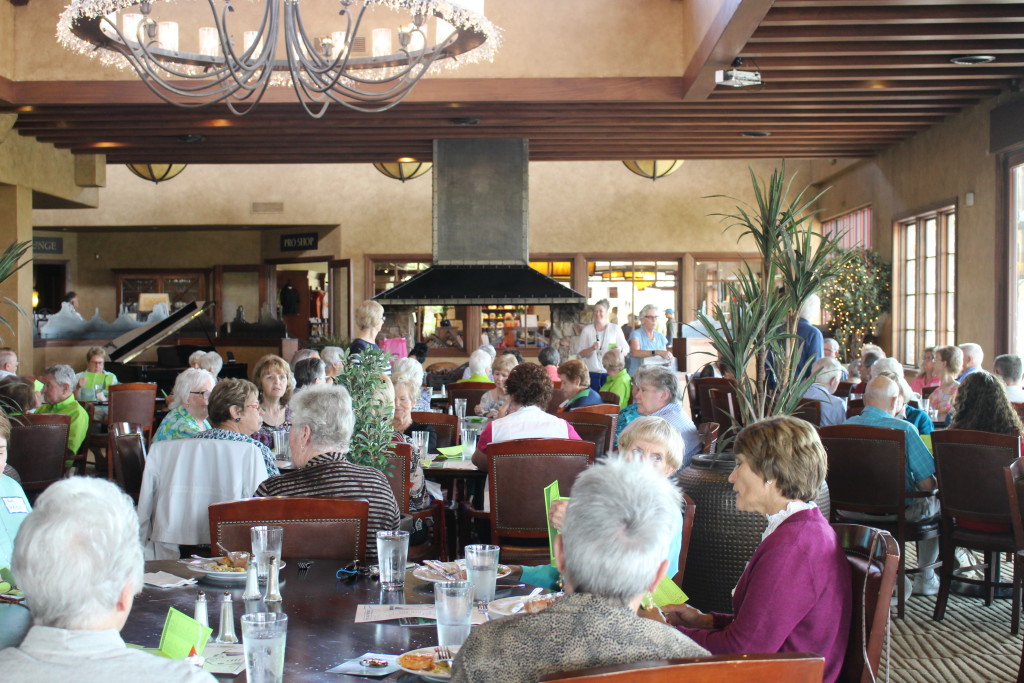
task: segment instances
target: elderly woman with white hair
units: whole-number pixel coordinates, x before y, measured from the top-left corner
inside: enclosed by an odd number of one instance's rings
[[[208,371],[216,382],[223,367],[223,358],[216,351],[209,351],[199,361],[199,368]]]
[[[478,349],[470,354],[469,363],[469,376],[458,381],[461,382],[492,382],[491,378],[487,375],[492,363],[492,356],[482,349]]]
[[[519,364],[516,358],[510,354],[503,354],[493,360],[491,368],[492,378],[495,384],[495,388],[483,394],[479,403],[474,409],[477,415],[495,419],[503,417],[508,413],[509,401],[510,397],[506,390],[505,384],[511,371]]]
[[[374,468],[350,463],[346,457],[355,422],[350,395],[344,387],[326,384],[308,387],[296,395],[292,403],[293,421],[289,442],[293,462],[298,469],[266,480],[256,489],[255,496],[327,497],[365,499],[369,502],[367,539],[375,538],[377,531],[398,529],[400,512],[389,483],[384,474]],[[367,562],[376,563],[376,544],[367,542]]]
[[[323,361],[325,365],[325,375],[332,380],[339,374],[343,367],[344,363],[344,354],[341,348],[336,346],[324,346],[320,352],[320,357]]]
[[[392,380],[397,383],[398,379],[404,377],[415,383],[416,388],[415,395],[415,403],[412,410],[418,412],[430,412],[430,390],[423,387],[424,371],[422,364],[413,357],[399,358],[393,364]]]
[[[349,348],[350,360],[367,349],[374,349],[379,350],[380,348],[375,342],[383,326],[385,319],[385,313],[382,305],[372,300],[365,300],[357,307],[354,315],[358,333],[352,341]],[[390,375],[392,370],[389,363],[386,368],[381,368],[385,375]]]
[[[392,422],[396,435],[402,435],[402,443],[416,431],[426,432],[428,436],[427,452],[436,452],[437,438],[436,429],[431,425],[414,422],[412,418],[412,410],[419,387],[409,376],[399,376],[392,381],[393,393],[384,400],[394,405]],[[414,456],[411,463],[410,474],[410,508],[414,510],[424,509],[430,505],[430,498],[425,486],[425,479],[419,457]]]
[[[127,620],[135,595],[142,591],[144,567],[138,518],[130,498],[111,483],[100,479],[79,477],[56,482],[40,495],[35,508],[22,523],[15,543],[12,572],[31,609],[33,625],[18,647],[0,650],[0,667],[4,680],[26,682],[67,680],[80,681],[114,681],[143,680],[153,683],[213,682],[215,677],[190,663],[160,657],[126,646],[118,633]]]
[[[211,428],[208,418],[209,397],[216,382],[210,372],[202,369],[188,368],[177,376],[172,394],[172,408],[162,421],[153,436],[152,442],[186,438]]]
[[[663,418],[679,431],[684,441],[685,447],[682,467],[686,467],[693,455],[700,453],[701,441],[694,424],[682,409],[683,390],[674,372],[662,366],[644,366],[638,370],[634,379],[634,403],[629,405],[619,415],[616,437],[616,441],[630,422],[642,416],[653,416]]]
[[[658,322],[661,316],[659,307],[648,303],[641,310],[640,315],[641,327],[632,332],[629,339],[630,352],[629,357],[629,370],[631,375],[635,375],[637,370],[641,365],[655,363],[660,365],[669,363],[672,355],[667,349],[668,341],[664,334],[657,329]]]

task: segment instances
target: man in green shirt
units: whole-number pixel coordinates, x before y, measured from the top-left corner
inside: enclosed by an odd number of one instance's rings
[[[76,384],[76,376],[74,371],[70,366],[61,364],[45,368],[43,398],[45,402],[36,412],[41,414],[46,413],[55,413],[69,415],[71,419],[68,438],[68,448],[71,454],[77,454],[86,436],[89,423],[88,413],[77,401],[73,395],[73,390]]]

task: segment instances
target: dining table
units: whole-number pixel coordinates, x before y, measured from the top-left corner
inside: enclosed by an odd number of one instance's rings
[[[282,601],[271,611],[263,601],[242,601],[244,582],[228,585],[206,583],[211,580],[176,560],[146,561],[146,572],[163,571],[184,578],[196,578],[200,583],[183,587],[161,588],[146,585],[136,599],[121,635],[126,643],[152,648],[157,648],[168,611],[171,606],[191,617],[198,591],[205,590],[209,604],[209,623],[216,638],[219,622],[219,599],[226,590],[231,594],[234,606],[235,632],[241,638],[240,616],[246,612],[281,611],[289,617],[283,681],[292,682],[353,680],[419,683],[422,677],[400,671],[381,677],[342,676],[327,671],[347,660],[369,653],[396,654],[438,645],[435,624],[402,625],[396,620],[355,624],[356,607],[363,604],[433,604],[433,584],[415,576],[413,568],[407,572],[404,591],[383,591],[377,579],[359,575],[346,580],[335,577],[342,565],[336,561],[316,559],[301,570],[299,562],[288,559],[280,574]],[[0,648],[17,645],[31,626],[30,611],[23,606],[0,604]],[[528,586],[499,578],[495,599],[528,594]],[[218,676],[219,680],[246,681],[244,672],[236,676]]]

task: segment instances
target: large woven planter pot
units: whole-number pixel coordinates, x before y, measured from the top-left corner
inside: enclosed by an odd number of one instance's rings
[[[732,612],[732,591],[756,548],[766,527],[766,520],[762,515],[736,510],[735,495],[727,479],[736,465],[730,454],[720,455],[716,461],[712,455],[696,455],[688,467],[678,473],[678,480],[683,490],[694,500],[696,511],[685,571],[683,589],[690,598],[690,604],[703,611]],[[829,513],[828,486],[824,484],[816,501],[827,520]]]

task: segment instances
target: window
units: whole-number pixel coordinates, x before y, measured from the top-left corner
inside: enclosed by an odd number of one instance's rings
[[[696,294],[696,304],[694,308],[711,317],[714,304],[720,304],[724,310],[728,313],[727,283],[736,280],[738,275],[745,270],[744,260],[717,260],[711,261],[697,260],[694,264],[694,287]],[[751,265],[755,272],[759,272],[759,267],[757,263]]]
[[[612,261],[596,260],[587,262],[588,274],[588,301],[594,301],[607,297],[612,307],[612,319],[621,325],[627,322],[629,313],[638,314],[645,305],[651,304],[660,307],[663,312],[666,308],[675,308],[678,294],[679,260],[661,261]]]
[[[955,343],[956,219],[954,206],[941,209],[898,222],[896,241],[898,269],[894,276],[896,296],[897,346],[900,359],[907,364],[916,365],[923,348],[936,345],[950,345]]]
[[[872,208],[868,206],[849,213],[842,215],[822,223],[822,235],[831,236],[845,232],[841,244],[844,249],[858,248],[870,249],[872,244]]]
[[[409,279],[432,264],[428,261],[383,261],[373,260],[373,290],[372,297],[395,286]]]
[[[1024,354],[1024,152],[1011,156],[1008,167],[1009,175],[1009,223],[1013,253],[1013,271],[1010,275],[1012,304],[1011,311],[1013,321],[1011,349],[1014,354]]]

